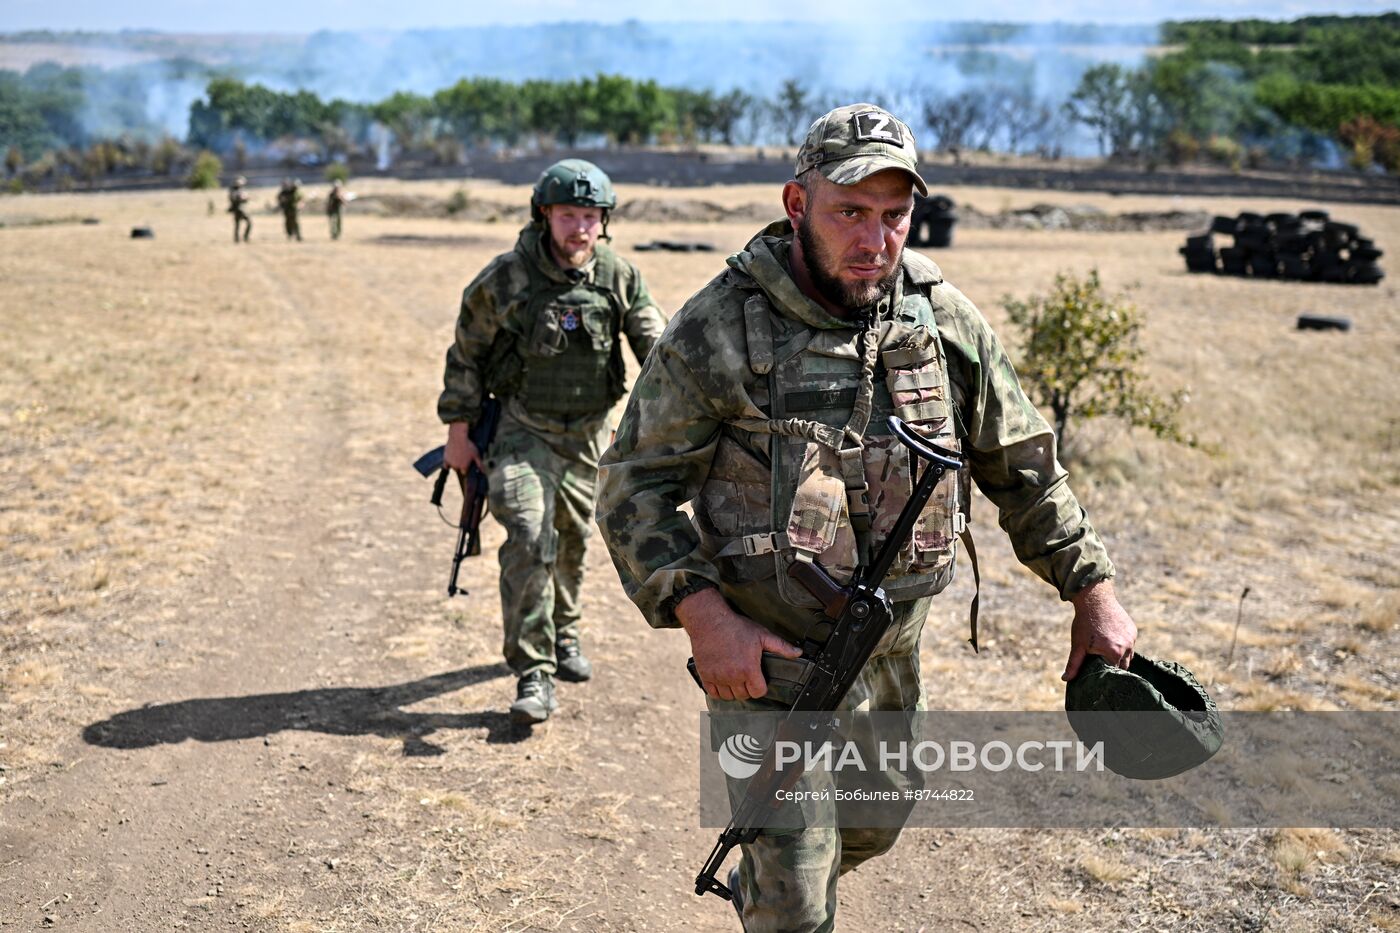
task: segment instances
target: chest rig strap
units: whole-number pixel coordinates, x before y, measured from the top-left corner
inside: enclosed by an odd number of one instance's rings
[[[753,433],[801,437],[821,444],[836,452],[847,497],[847,506],[861,564],[869,563],[872,520],[868,486],[864,472],[863,441],[873,412],[874,378],[879,348],[877,317],[872,315],[862,319],[858,343],[862,366],[851,415],[842,429],[804,419],[737,419],[731,422],[733,427]],[[764,292],[756,292],[744,302],[744,319],[750,369],[757,375],[771,375],[775,362],[771,306]],[[748,536],[757,540],[740,539],[738,544],[747,554],[764,553],[776,549],[778,534]]]

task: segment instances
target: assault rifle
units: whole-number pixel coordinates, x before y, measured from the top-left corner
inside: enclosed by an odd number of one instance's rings
[[[821,602],[828,625],[813,626],[830,633],[818,641],[810,637],[801,644],[805,672],[800,676],[801,689],[764,754],[763,763],[747,785],[744,796],[694,882],[697,896],[712,892],[730,901],[734,893],[715,876],[734,846],[752,843],[780,805],[779,791],[792,788],[803,775],[802,768],[777,769],[775,755],[778,741],[817,740],[809,725],[798,726],[801,714],[836,710],[893,620],[892,602],[880,586],[939,481],[949,471],[962,467],[963,454],[937,446],[910,429],[901,419],[891,416],[888,425],[913,456],[927,462],[910,497],[871,565],[857,568],[849,585],[839,585],[821,566],[810,560],[794,560],[787,572]],[[699,682],[693,659],[688,664],[691,675]]]
[[[467,595],[467,591],[457,586],[461,564],[465,557],[477,556],[481,553],[479,527],[486,510],[489,487],[487,476],[474,464],[458,477],[463,497],[461,515],[455,527],[459,530],[447,591],[450,598],[460,593]],[[469,432],[469,437],[484,460],[494,439],[500,418],[500,402],[489,396],[483,404],[481,417]],[[443,493],[450,469],[444,463],[445,447],[439,446],[421,456],[413,466],[425,479],[437,473],[430,502],[441,511]]]

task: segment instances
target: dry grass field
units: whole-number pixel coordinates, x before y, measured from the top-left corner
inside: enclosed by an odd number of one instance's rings
[[[623,596],[601,546],[590,552],[584,635],[600,674],[589,685],[562,685],[560,715],[522,741],[504,715],[514,687],[500,661],[494,523],[483,556],[465,566],[466,599],[442,595],[453,533],[434,516],[410,461],[444,437],[433,412],[460,288],[515,236],[515,224],[347,214],[345,239],[332,244],[317,213],[303,217],[307,243],[286,243],[275,214],[258,212],[251,245],[234,246],[221,192],[0,197],[0,929],[333,931],[724,930],[737,927],[726,904],[690,893],[691,880],[714,835],[694,819],[699,695],[684,673],[684,636],[650,631]],[[1161,390],[1190,386],[1185,423],[1205,444],[1190,450],[1103,425],[1085,429],[1073,480],[1119,565],[1119,592],[1141,629],[1140,651],[1192,666],[1226,709],[1397,710],[1400,697],[1400,208],[1336,207],[1386,249],[1391,279],[1374,289],[1187,276],[1174,233],[959,231],[954,249],[934,254],[946,273],[1002,329],[1001,297],[1047,290],[1055,271],[1096,269],[1146,312],[1151,379]],[[1400,833],[1350,830],[913,830],[890,853],[842,882],[843,930],[1400,930]],[[1058,709],[1068,609],[1015,562],[985,500],[973,506],[983,570],[984,651],[965,645],[966,578],[940,602],[927,627],[922,660],[932,709]],[[663,223],[616,222],[616,245],[639,263],[660,303],[674,311],[757,227],[757,222]],[[988,212],[1045,200],[1126,210],[1299,210],[1316,204],[1098,196],[969,189],[949,193]],[[623,189],[620,198],[778,203],[776,188]],[[457,184],[364,181],[357,192],[448,197]],[[1351,333],[1298,333],[1292,324],[1302,311],[1350,316]],[[719,253],[634,253],[633,244],[658,238],[712,241]],[[471,196],[524,204],[527,189],[471,184]],[[155,240],[128,239],[136,224],[153,226]],[[1227,659],[1246,586],[1233,662]]]

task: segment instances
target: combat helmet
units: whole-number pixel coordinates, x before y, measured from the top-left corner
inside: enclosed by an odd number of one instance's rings
[[[1219,750],[1224,734],[1217,706],[1191,672],[1181,664],[1134,655],[1127,670],[1111,666],[1098,656],[1087,657],[1078,675],[1066,686],[1065,705],[1070,724],[1085,746],[1103,742],[1105,766],[1124,777],[1146,780],[1170,777],[1203,764]]]
[[[578,159],[566,159],[553,164],[543,172],[534,187],[531,198],[531,219],[539,223],[544,220],[543,207],[556,204],[567,204],[602,208],[605,231],[609,211],[616,207],[617,198],[609,177],[593,163]]]

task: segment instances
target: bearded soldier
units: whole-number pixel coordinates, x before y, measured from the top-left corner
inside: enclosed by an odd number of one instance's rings
[[[798,643],[825,621],[820,605],[786,570],[796,560],[815,560],[842,585],[876,552],[912,490],[910,456],[885,425],[894,414],[939,446],[961,450],[969,466],[941,480],[883,586],[893,602],[893,623],[847,694],[842,709],[922,710],[918,639],[932,599],[952,580],[955,543],[965,528],[970,478],[997,507],[1019,558],[1075,605],[1065,677],[1073,677],[1088,653],[1126,668],[1136,636],[1135,626],[1112,592],[1113,565],[1057,463],[1053,432],[1021,390],[1005,351],[978,310],[926,257],[905,250],[915,189],[926,195],[910,128],[873,104],[857,104],[832,111],[812,124],[782,195],[787,219],[765,228],[678,312],[645,364],[603,463],[597,517],[626,591],[652,626],[684,628],[710,711],[786,710],[792,699],[764,652],[794,659]],[[810,827],[762,831],[728,879],[747,931],[816,931],[834,928],[837,876],[892,847],[899,831]]]
[[[462,472],[473,462],[488,475],[490,511],[506,529],[507,539],[499,553],[505,660],[520,680],[510,717],[518,724],[542,723],[557,707],[552,677],[576,682],[590,679],[592,666],[580,649],[580,599],[586,540],[591,532],[598,459],[605,441],[606,415],[625,392],[622,337],[641,361],[667,324],[636,268],[606,245],[608,212],[617,205],[611,181],[597,166],[583,160],[564,160],[544,171],[533,190],[530,224],[523,229],[513,250],[496,257],[464,291],[454,344],[448,350],[439,415],[448,425],[445,464]],[[484,465],[468,435],[488,392],[502,402],[502,420]]]
[[[247,208],[250,198],[246,190],[247,181],[245,177],[240,175],[236,177],[228,192],[229,207],[227,211],[233,215],[234,225],[234,242],[238,243],[240,239],[240,227],[242,242],[247,242],[251,232],[251,219],[247,212]]]

